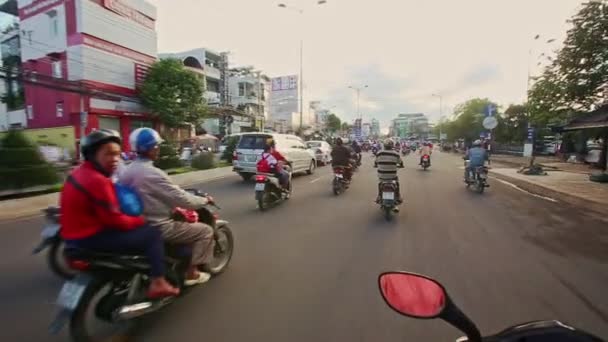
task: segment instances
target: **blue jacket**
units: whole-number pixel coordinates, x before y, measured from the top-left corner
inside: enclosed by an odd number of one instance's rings
[[[488,160],[488,154],[486,150],[480,147],[473,147],[467,151],[466,158],[470,161],[468,165],[472,167],[483,166],[486,160]]]

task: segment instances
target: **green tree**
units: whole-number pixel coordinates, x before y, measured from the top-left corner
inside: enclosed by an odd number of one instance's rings
[[[42,185],[51,185],[59,182],[59,178],[54,167],[45,160],[35,144],[28,140],[21,131],[11,130],[0,142],[0,180],[0,190],[15,189],[19,189]]]
[[[192,72],[185,69],[181,61],[177,59],[161,59],[152,65],[146,78],[140,89],[140,95],[145,106],[151,110],[153,114],[157,115],[164,124],[170,127],[180,127],[186,123],[190,123],[199,126],[202,122],[205,115],[205,104],[203,96],[203,82],[198,76]]]
[[[215,156],[210,152],[202,152],[192,158],[192,167],[196,169],[203,170],[214,168],[216,165],[215,160]]]
[[[522,143],[526,138],[528,122],[529,121],[526,104],[512,104],[505,110],[504,114],[499,115],[498,118],[499,123],[494,133],[495,140],[504,143]]]
[[[164,170],[181,167],[183,165],[180,159],[175,146],[165,141],[160,146],[160,155],[158,160],[154,162],[154,165],[159,168]]]
[[[529,93],[530,112],[532,117],[532,121],[541,124],[557,123],[570,119],[578,112],[587,111],[604,101],[605,88],[608,83],[608,0],[591,0],[584,3],[581,10],[568,21],[573,25],[568,31],[564,44],[553,62],[536,81]]]
[[[443,123],[441,127],[444,133],[446,133],[450,139],[456,139],[463,138],[468,141],[471,141],[479,138],[481,132],[485,130],[482,125],[484,114],[488,105],[494,103],[487,99],[475,98],[458,105],[454,111],[454,120],[444,123]]]
[[[340,130],[341,126],[341,121],[339,117],[332,113],[330,113],[327,117],[327,128],[330,132],[334,133]]]

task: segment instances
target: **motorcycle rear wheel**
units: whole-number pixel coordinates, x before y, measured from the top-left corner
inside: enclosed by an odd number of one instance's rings
[[[69,267],[65,258],[64,253],[65,243],[62,239],[58,239],[51,244],[47,253],[47,263],[52,272],[67,280],[73,279],[78,272]]]
[[[389,207],[385,207],[383,208],[384,212],[384,216],[386,221],[391,221],[392,219],[392,213],[393,209]]]
[[[94,279],[87,287],[78,305],[72,314],[70,321],[70,325],[69,330],[72,341],[79,342],[116,341],[127,341],[133,338],[132,333],[135,327],[135,320],[122,321],[118,322],[109,322],[105,319],[98,317],[98,307],[105,295],[114,288],[114,282],[110,280]],[[111,335],[106,337],[97,337],[91,336],[88,325],[87,312],[92,309],[94,316],[105,324],[109,324],[115,327],[116,332],[111,333]]]

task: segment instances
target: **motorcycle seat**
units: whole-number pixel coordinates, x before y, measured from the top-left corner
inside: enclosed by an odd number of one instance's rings
[[[47,208],[43,210],[47,215],[59,215],[60,211],[60,207],[56,206],[48,206]]]

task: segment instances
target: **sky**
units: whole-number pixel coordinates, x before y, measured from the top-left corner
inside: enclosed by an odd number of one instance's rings
[[[443,116],[450,116],[455,105],[475,97],[487,97],[505,106],[525,100],[529,65],[533,76],[541,72],[537,64],[540,53],[550,53],[561,45],[569,25],[565,22],[576,12],[583,0],[329,0],[326,4],[318,5],[316,0],[146,0],[158,7],[158,53],[175,52],[203,47],[218,51],[230,51],[232,65],[252,65],[273,77],[299,73],[299,54],[300,38],[304,43],[304,81],[305,101],[319,100],[346,121],[352,121],[357,115],[355,92],[349,86],[369,86],[361,92],[360,109],[364,122],[376,117],[385,128],[398,113],[423,112],[433,121],[438,121],[440,114],[439,98],[431,95],[442,94]],[[282,1],[290,6],[304,9],[303,14],[277,6]],[[550,37],[557,40],[554,44],[545,44]],[[538,33],[542,38],[533,40]]]

